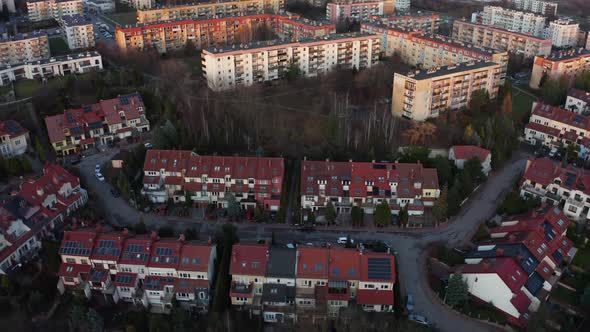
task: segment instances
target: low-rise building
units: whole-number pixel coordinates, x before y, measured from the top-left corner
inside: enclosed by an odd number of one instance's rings
[[[563,211],[569,218],[577,222],[586,223],[590,216],[588,211],[590,208],[590,172],[586,170],[569,165],[564,167],[560,162],[551,160],[546,157],[527,161],[525,173],[521,181],[520,193],[522,197],[530,197],[537,198],[544,202],[555,205],[563,205]]]
[[[152,23],[185,19],[202,19],[211,18],[234,17],[248,15],[267,13],[279,14],[284,8],[284,0],[227,0],[229,1],[209,2],[205,2],[175,6],[168,6],[156,8],[146,8],[137,7],[137,22],[140,24]],[[129,0],[132,1],[155,1],[153,0]]]
[[[492,62],[482,62],[478,61],[446,66],[425,70],[417,70],[406,75],[395,73],[393,85],[392,108],[392,114],[419,121],[424,121],[429,118],[437,117],[446,111],[458,110],[468,106],[473,92],[484,89],[493,100],[497,95],[502,75],[502,65]]]
[[[336,25],[325,21],[314,21],[302,18],[296,15],[274,14],[257,14],[240,16],[194,19],[182,19],[170,21],[139,24],[132,26],[116,26],[115,37],[117,45],[121,50],[132,49],[150,49],[155,48],[161,53],[185,48],[189,40],[197,48],[222,47],[251,42],[257,40],[260,29],[270,29],[282,39],[295,40],[327,36],[336,32]]]
[[[264,244],[236,244],[232,246],[232,253],[229,273],[232,277],[230,292],[230,296],[232,305],[248,310],[259,313],[262,305],[262,300],[263,288],[266,281],[267,268],[269,255],[269,246]]]
[[[83,0],[27,0],[27,9],[29,20],[34,22],[52,19],[58,19],[64,16],[71,15],[83,15],[84,11]]]
[[[376,206],[383,202],[388,203],[393,214],[398,214],[402,206],[407,208],[410,215],[423,215],[425,207],[433,206],[440,193],[436,169],[426,168],[421,164],[403,163],[309,161],[304,160],[301,167],[301,208],[316,210],[327,207],[328,203],[332,203],[338,213],[349,213],[352,206],[359,206],[367,213],[372,214]]]
[[[116,9],[114,0],[84,0],[84,6],[87,11],[98,14],[107,14],[115,12]]]
[[[295,317],[295,299],[296,257],[296,249],[280,245],[275,245],[270,247],[268,261],[266,279],[264,284],[262,293],[263,317],[265,322],[275,322],[294,321]]]
[[[565,109],[576,113],[586,115],[590,115],[590,92],[586,92],[578,89],[570,89],[567,94],[566,102],[565,105]]]
[[[150,125],[145,114],[145,107],[140,94],[136,93],[120,96],[112,99],[102,100],[95,104],[85,105],[79,109],[68,109],[62,114],[51,116],[45,118],[49,139],[54,149],[58,155],[66,155],[78,153],[82,150],[95,147],[100,144],[105,144],[116,139],[124,139],[133,135],[134,131],[139,133],[149,131]]]
[[[452,35],[454,39],[470,43],[476,46],[496,49],[524,55],[527,59],[536,56],[550,55],[551,51],[552,43],[551,39],[547,39],[526,35],[519,33],[495,27],[469,22],[462,20],[455,20],[453,24],[453,30]]]
[[[83,15],[65,15],[58,19],[58,21],[62,30],[68,45],[71,50],[84,49],[95,47],[94,30],[92,21],[88,20]]]
[[[535,57],[529,86],[534,89],[539,89],[542,82],[548,79],[554,80],[558,80],[565,77],[571,80],[579,73],[590,70],[590,50],[580,49],[574,49],[559,51],[552,53],[548,56],[537,56]]]
[[[495,6],[484,6],[483,11],[472,15],[472,23],[478,23],[488,26],[492,26],[532,36],[540,36],[543,34],[546,23],[546,19],[545,17],[528,12],[517,11],[512,9]]]
[[[202,206],[213,204],[221,208],[226,208],[228,195],[232,194],[244,209],[258,206],[271,211],[278,211],[280,203],[284,173],[284,158],[241,157],[231,156],[200,156],[190,151],[168,150],[149,150],[146,155],[144,165],[144,185],[142,193],[152,201],[162,203],[172,199],[177,202],[185,201],[188,196],[195,204]]]
[[[578,43],[579,28],[579,24],[567,19],[558,19],[560,20],[551,21],[548,27],[545,31],[545,35],[544,37],[552,40],[552,45],[556,47],[564,48],[569,47],[576,47]]]
[[[297,249],[296,286],[296,303],[297,315],[301,320],[305,317],[312,317],[325,311],[326,306],[325,297],[325,291],[328,281],[329,251],[325,248],[299,245]]]
[[[491,304],[506,315],[510,323],[525,327],[531,314],[537,310],[541,303],[545,301],[562,274],[563,266],[572,259],[576,251],[571,241],[565,236],[570,221],[558,207],[550,207],[539,213],[535,212],[525,217],[502,222],[499,227],[490,230],[491,239],[480,243],[475,249],[465,255],[465,264],[456,269],[463,273],[463,279],[467,282],[469,293],[480,300]]]
[[[477,158],[480,160],[482,167],[482,171],[486,176],[490,173],[492,169],[491,164],[491,151],[477,146],[471,145],[455,145],[450,148],[449,153],[449,160],[452,160],[458,169],[463,169],[466,162],[473,158]]]
[[[376,22],[384,24],[385,26],[413,31],[420,31],[427,33],[434,34],[438,32],[440,21],[440,15],[435,13],[425,13],[421,12],[413,13],[406,13],[404,12],[400,13],[396,12],[395,14],[384,16],[371,16],[367,22],[362,22],[365,23]]]
[[[20,33],[10,37],[2,37],[0,40],[0,65],[16,65],[31,61],[34,61],[46,59],[50,57],[50,53],[48,39],[46,32],[42,31],[26,33]]]
[[[278,80],[285,75],[293,66],[297,66],[304,77],[317,77],[323,74],[340,69],[355,69],[360,70],[371,67],[379,62],[380,41],[378,36],[361,33],[345,33],[332,35],[320,38],[307,39],[293,42],[280,40],[253,43],[222,48],[215,48],[203,50],[202,55],[203,73],[210,88],[215,91],[227,90],[242,86],[247,86],[268,81]]]
[[[7,159],[24,154],[27,150],[28,144],[30,140],[29,135],[29,131],[21,126],[17,121],[12,120],[2,121],[0,119],[0,157]]]
[[[513,3],[516,9],[528,11],[535,13],[537,13],[548,16],[553,16],[557,15],[558,3],[549,1],[533,0],[513,0]]]
[[[19,64],[0,66],[0,85],[5,85],[18,80],[25,79],[45,79],[58,76],[62,76],[72,74],[81,74],[93,71],[99,71],[103,69],[102,58],[98,52],[94,51],[85,51],[87,52],[77,53],[47,58],[42,60],[29,61]]]
[[[146,9],[150,9],[155,7],[156,5],[156,1],[154,0],[121,0],[121,3],[125,4],[133,8],[135,8],[139,10]]]
[[[329,2],[326,7],[326,19],[334,23],[343,22],[346,20],[359,22],[367,20],[372,16],[379,15],[385,15],[392,14],[395,10],[396,0],[337,0],[333,2]]]

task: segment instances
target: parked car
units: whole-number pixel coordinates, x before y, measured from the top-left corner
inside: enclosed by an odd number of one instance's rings
[[[407,316],[409,320],[420,324],[428,326],[429,324],[429,323],[426,317],[419,315],[415,314],[411,314]]]
[[[413,295],[409,294],[408,294],[406,298],[406,309],[410,312],[412,312],[414,309],[414,302]]]
[[[346,244],[347,242],[348,237],[344,236],[345,237],[339,237],[339,239],[337,241],[338,244]],[[351,237],[349,242],[354,243],[354,241]]]
[[[146,149],[151,149],[153,147],[151,143],[149,142],[148,142],[144,143],[145,150]]]
[[[101,173],[97,172],[96,174],[95,172],[95,175],[98,181],[103,182],[105,181],[105,179],[103,175]]]
[[[101,172],[101,168],[99,164],[96,164],[95,167],[95,173],[99,173]]]

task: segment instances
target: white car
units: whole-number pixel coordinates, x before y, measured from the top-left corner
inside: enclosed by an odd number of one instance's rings
[[[428,319],[427,321],[426,317],[414,314],[411,314],[407,316],[409,320],[420,324],[428,326],[429,324]]]
[[[99,164],[96,164],[95,167],[95,173],[99,173],[101,172],[101,168]]]
[[[347,237],[345,236],[343,237],[339,237],[337,241],[338,244],[346,244],[347,242]],[[349,242],[354,243],[354,241],[351,237]]]
[[[105,181],[105,179],[103,175],[101,173],[97,172],[96,174],[95,172],[95,175],[98,181],[103,182]]]
[[[153,147],[151,143],[149,142],[148,142],[144,143],[145,150],[146,149],[151,149]]]

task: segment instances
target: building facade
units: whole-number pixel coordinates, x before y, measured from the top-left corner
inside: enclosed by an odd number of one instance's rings
[[[572,47],[576,47],[578,43],[579,28],[579,24],[569,20],[561,19],[559,20],[551,21],[548,27],[545,32],[545,38],[551,39],[553,46],[563,48]]]
[[[85,0],[84,2],[84,6],[86,10],[94,13],[101,14],[106,14],[115,12],[116,8],[114,0]]]
[[[395,0],[339,0],[328,3],[326,7],[326,19],[334,23],[343,22],[346,20],[355,21],[359,22],[368,20],[371,16],[380,15],[387,15],[392,14],[395,10]]]
[[[485,6],[482,12],[473,13],[472,18],[472,23],[476,23],[488,26],[492,26],[511,31],[527,35],[539,37],[543,35],[546,23],[546,18],[542,16],[527,12],[523,12],[496,6]]]
[[[352,206],[360,206],[365,213],[372,214],[377,205],[383,202],[387,203],[394,214],[398,214],[402,207],[407,207],[408,213],[414,215],[422,215],[426,207],[431,207],[439,196],[440,191],[436,169],[424,168],[421,164],[399,163],[354,162],[309,161],[305,160],[301,166],[301,207],[305,209],[317,210],[325,208],[330,202],[338,213],[347,213],[351,211]]]
[[[27,8],[29,20],[34,22],[52,19],[58,19],[67,15],[83,15],[84,11],[83,0],[27,0]]]
[[[30,61],[34,61],[46,59],[50,57],[50,52],[47,34],[44,32],[30,32],[32,33],[18,34],[14,36],[0,39],[0,64],[5,65],[15,65],[24,63]]]
[[[231,1],[210,2],[176,6],[146,9],[142,9],[138,8],[137,15],[137,24],[143,24],[186,19],[201,19],[231,17],[268,13],[279,14],[284,8],[284,0],[235,0]]]
[[[537,13],[548,16],[553,16],[557,15],[558,3],[554,2],[547,1],[531,0],[513,0],[513,3],[516,9],[528,11],[535,13]]]
[[[261,30],[270,29],[281,38],[292,40],[321,37],[335,33],[337,26],[328,22],[306,20],[295,15],[263,14],[245,16],[218,18],[207,18],[198,20],[186,19],[175,21],[136,25],[136,26],[116,27],[115,37],[117,45],[120,49],[124,50],[132,48],[137,49],[155,48],[161,53],[184,48],[190,40],[196,48],[203,49],[213,47],[220,47],[251,42],[257,40]]]
[[[146,9],[150,9],[155,7],[156,5],[156,1],[154,0],[121,0],[121,3],[126,4],[131,7],[139,10]]]
[[[145,114],[146,110],[140,94],[136,93],[120,96],[112,99],[102,100],[95,104],[85,105],[79,109],[69,109],[58,115],[46,117],[45,121],[50,141],[56,153],[62,156],[79,153],[80,151],[95,147],[101,144],[105,144],[116,139],[124,139],[133,135],[134,131],[139,133],[150,131],[150,124]]]
[[[492,159],[491,151],[478,146],[470,145],[453,145],[449,150],[449,160],[453,161],[455,165],[458,169],[464,169],[465,163],[473,158],[477,158],[481,163],[483,173],[488,176],[492,169],[491,163]]]
[[[12,158],[24,154],[27,150],[28,144],[30,140],[29,135],[29,131],[21,126],[18,122],[12,120],[0,121],[0,156],[5,159]]]
[[[91,20],[87,20],[81,15],[67,15],[58,19],[61,29],[70,49],[72,50],[93,48],[95,44],[93,24]]]
[[[367,22],[363,22],[361,26],[365,24],[369,24],[377,22],[389,27],[407,30],[421,31],[425,33],[436,34],[438,31],[440,24],[440,15],[433,13],[413,14],[399,13],[394,13],[393,15],[381,16],[371,16]]]
[[[577,49],[572,49],[563,51],[559,51],[552,53],[548,56],[537,56],[535,57],[529,86],[534,89],[540,89],[542,81],[547,79],[556,80],[566,77],[571,80],[579,73],[590,70],[590,51],[582,48]]]
[[[223,48],[206,49],[202,53],[203,73],[207,81],[209,88],[215,91],[229,90],[241,86],[246,86],[282,78],[293,66],[297,66],[304,77],[317,77],[329,72],[339,69],[355,69],[360,70],[371,67],[379,62],[380,41],[378,36],[359,33],[347,33],[345,34],[336,34],[324,37],[291,42],[278,40],[248,44],[243,46],[239,45]]]
[[[188,151],[160,150],[149,150],[146,155],[144,166],[144,187],[142,193],[154,202],[162,203],[172,199],[176,201],[185,201],[188,196],[195,203],[204,206],[214,204],[222,209],[227,207],[227,197],[231,193],[240,204],[242,208],[253,208],[260,206],[267,210],[277,211],[279,207],[284,173],[283,158],[200,156]]]
[[[81,53],[52,57],[47,59],[28,62],[21,64],[0,66],[0,85],[5,85],[21,79],[43,79],[58,76],[62,76],[75,73],[81,74],[93,71],[103,70],[102,57],[95,51]]]
[[[453,38],[465,42],[470,43],[476,46],[496,49],[524,55],[524,57],[529,58],[536,56],[550,55],[551,51],[552,43],[551,39],[544,39],[532,36],[522,34],[494,27],[468,22],[461,20],[455,20],[453,24],[453,30],[452,34]]]
[[[424,121],[429,118],[437,117],[446,111],[458,110],[468,106],[473,93],[478,90],[485,90],[491,98],[496,98],[501,81],[502,69],[500,64],[489,62],[482,62],[478,61],[459,64],[412,72],[406,75],[395,73],[393,82],[392,113],[395,115],[418,121]]]
[[[581,90],[575,89],[570,89],[568,92],[565,105],[565,109],[579,114],[588,115],[590,114],[590,92],[586,92]]]

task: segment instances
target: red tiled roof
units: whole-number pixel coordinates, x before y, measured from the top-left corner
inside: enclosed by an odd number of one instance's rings
[[[69,231],[65,231],[60,247],[60,254],[70,256],[75,256],[90,257],[95,244],[96,232],[94,229],[81,229],[83,230]]]
[[[520,292],[516,292],[517,296],[512,298],[511,302],[520,314],[522,315],[528,311],[528,307],[530,306],[531,302],[531,301],[526,295],[523,291],[518,291]]]
[[[264,276],[266,275],[268,259],[268,253],[269,249],[267,245],[247,244],[235,244],[232,248],[232,258],[230,266],[230,275],[251,275]]]
[[[118,262],[120,264],[138,265],[142,265],[147,266],[150,256],[150,248],[153,241],[150,237],[146,236],[134,236],[136,237],[129,238],[125,240],[121,256]]]
[[[209,262],[211,251],[213,248],[212,246],[204,244],[184,244],[181,250],[180,257],[180,262],[177,270],[184,271],[192,271],[207,272],[209,268]]]
[[[144,282],[144,287],[146,290],[159,291],[163,291],[165,286],[172,286],[176,283],[176,278],[172,277],[162,276],[157,276],[149,275],[145,277]]]
[[[539,123],[534,122],[530,122],[524,127],[527,129],[542,133],[556,137],[558,137],[560,133],[559,129],[546,126]]]
[[[82,274],[89,274],[93,266],[89,265],[73,264],[65,263],[61,263],[60,268],[58,274],[61,277],[66,277],[79,278],[81,273]]]
[[[298,253],[297,270],[297,278],[328,279],[329,248],[316,247],[298,246],[297,249]]]
[[[558,122],[562,123],[578,128],[586,130],[590,129],[590,117],[581,115],[577,113],[563,109],[539,102],[535,106],[532,112],[531,117],[536,116],[552,120]]]
[[[203,279],[191,279],[177,278],[174,284],[174,293],[194,293],[196,289],[208,289],[209,285],[208,281]]]
[[[150,257],[149,262],[147,265],[148,267],[165,268],[174,268],[174,269],[178,266],[180,259],[180,250],[182,246],[181,242],[175,239],[162,239],[153,243],[151,247]]]
[[[0,137],[8,135],[11,139],[14,138],[27,134],[29,131],[21,126],[17,121],[11,120],[7,120],[5,121],[0,121]]]
[[[51,195],[55,195],[58,203],[62,203],[62,205],[57,204],[47,209],[52,210],[58,214],[64,210],[81,196],[80,192],[74,193],[73,190],[79,188],[80,183],[78,178],[56,164],[48,164],[44,166],[42,177],[35,180],[30,180],[22,184],[19,195],[26,200],[33,206],[41,206],[47,203],[46,198]]]
[[[491,152],[488,150],[477,146],[471,145],[456,145],[451,147],[456,160],[468,160],[476,156],[482,163],[490,156]]]
[[[570,165],[564,168],[560,162],[551,160],[547,158],[540,158],[528,161],[526,170],[523,179],[541,184],[546,186],[554,182],[555,179],[560,179],[561,183],[560,186],[571,190],[573,189],[581,191],[590,196],[590,171],[574,167]]]
[[[394,305],[394,290],[376,290],[362,289],[358,289],[357,292],[356,299],[358,304],[386,305]]]
[[[95,240],[95,244],[91,258],[97,260],[118,261],[122,251],[125,238],[130,236],[120,232],[116,233],[114,232],[109,233],[99,234]]]
[[[360,276],[360,257],[359,252],[355,249],[351,249],[335,246],[330,249],[329,278],[331,280],[357,280]]]

